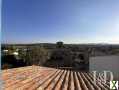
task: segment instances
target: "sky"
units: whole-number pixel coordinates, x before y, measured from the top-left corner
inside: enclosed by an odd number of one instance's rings
[[[3,0],[2,3],[2,38],[1,36],[2,43],[54,43],[58,41],[62,41],[65,43],[79,43],[77,44],[84,43],[108,43],[119,44],[119,0]]]

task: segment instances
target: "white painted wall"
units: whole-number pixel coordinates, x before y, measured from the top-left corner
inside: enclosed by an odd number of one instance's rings
[[[119,80],[119,56],[113,55],[111,56],[102,56],[90,57],[90,62],[89,60],[90,64],[89,69],[90,71],[94,71],[95,70],[100,72],[101,71],[107,70],[113,72],[116,79],[117,77]]]

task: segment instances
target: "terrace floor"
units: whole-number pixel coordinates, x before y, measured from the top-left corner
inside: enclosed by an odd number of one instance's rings
[[[35,66],[26,66],[28,67],[23,67],[11,69],[4,70],[2,71],[3,87],[4,90],[109,90],[109,84],[99,83],[101,82],[96,81],[96,83],[93,82],[93,77],[91,73],[79,72],[66,69],[58,69],[45,67]]]

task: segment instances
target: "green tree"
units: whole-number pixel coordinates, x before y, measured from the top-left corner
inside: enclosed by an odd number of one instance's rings
[[[60,41],[55,44],[57,44],[57,48],[62,48],[63,47],[63,43],[64,42]]]
[[[44,65],[44,64],[48,58],[48,51],[42,47],[36,46],[32,47],[27,50],[26,56],[27,64],[30,65],[34,65],[32,64],[39,65]]]

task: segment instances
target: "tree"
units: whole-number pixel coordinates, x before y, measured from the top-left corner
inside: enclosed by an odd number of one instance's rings
[[[26,54],[26,56],[27,64],[31,65],[35,64],[36,65],[44,65],[44,64],[48,58],[48,51],[42,47],[36,46],[34,47],[29,48]]]
[[[64,42],[60,41],[55,44],[57,44],[57,48],[62,48],[63,47],[63,43]]]

